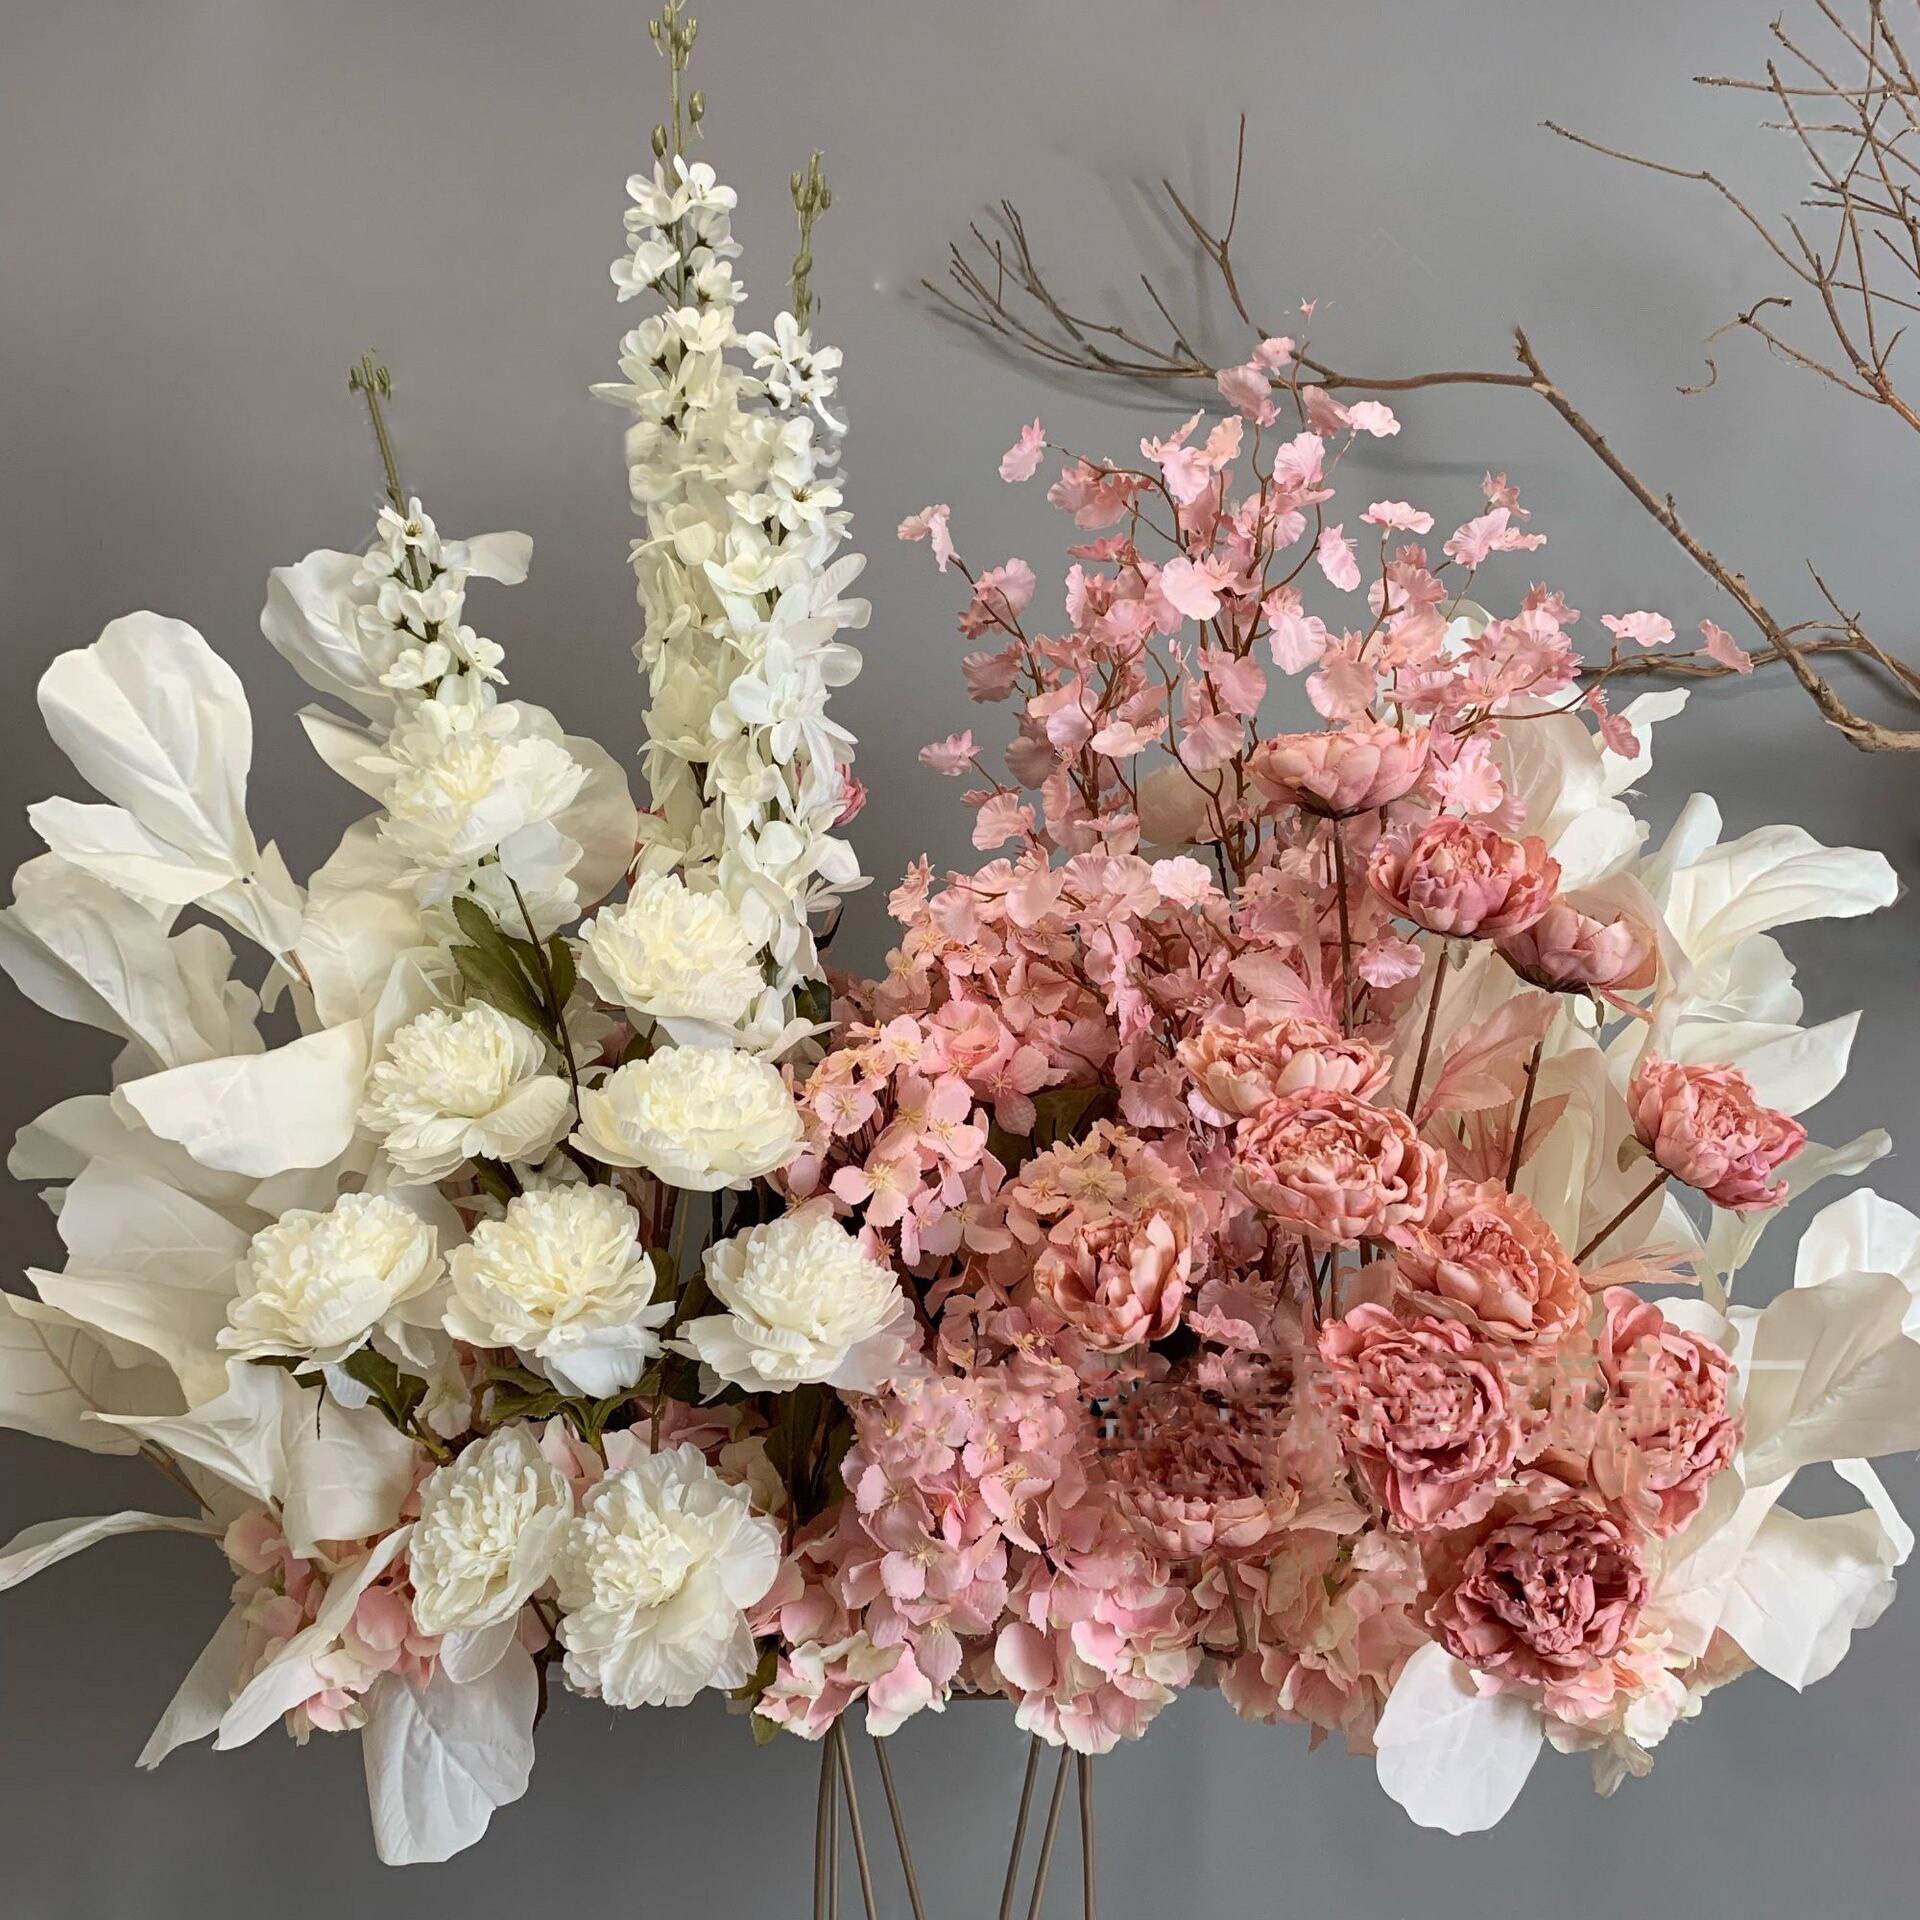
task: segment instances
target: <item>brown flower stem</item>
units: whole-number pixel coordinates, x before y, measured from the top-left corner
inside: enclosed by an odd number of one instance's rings
[[[834,1747],[841,1786],[845,1801],[866,1920],[879,1920],[869,1857],[865,1842],[863,1825],[843,1722],[837,1721],[827,1737]]]
[[[830,1909],[828,1862],[834,1823],[834,1778],[831,1751],[823,1739],[821,1752],[817,1796],[813,1886],[813,1920],[828,1920]]]
[[[1063,1744],[1035,1873],[1026,1920],[1039,1920],[1064,1801],[1071,1750]]]
[[[1544,1046],[1544,1034],[1533,1049],[1529,1060],[1504,1178],[1505,1189],[1512,1192],[1523,1158],[1525,1137],[1534,1099]]]
[[[1407,1115],[1418,1125],[1418,1103],[1430,1054],[1448,961],[1448,946],[1443,937],[1436,952],[1435,972],[1406,1106]]]
[[[1622,1207],[1599,1231],[1589,1238],[1574,1256],[1575,1265],[1583,1261],[1647,1201],[1664,1186],[1670,1175],[1662,1168],[1657,1170],[1653,1178]]]
[[[927,1920],[906,1829],[901,1810],[885,1740],[870,1735],[882,1782],[914,1920]]]
[[[1018,1871],[1028,1826],[1041,1746],[1040,1736],[1034,1735],[1030,1739],[1019,1806],[997,1920],[1011,1920]]]
[[[1081,1842],[1084,1920],[1097,1920],[1097,1898],[1095,1872],[1094,1823],[1091,1777],[1091,1757],[1080,1753],[1076,1758]]]
[[[1332,839],[1341,955],[1341,1024],[1343,1034],[1350,1035],[1352,1031],[1353,996],[1353,958],[1348,893],[1348,880],[1342,821],[1333,817],[1329,822]]]

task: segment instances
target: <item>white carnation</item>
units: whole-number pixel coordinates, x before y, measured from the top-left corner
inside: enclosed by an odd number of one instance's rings
[[[846,1392],[874,1392],[898,1371],[913,1333],[913,1311],[889,1267],[869,1257],[826,1205],[815,1203],[722,1242],[706,1254],[707,1288],[730,1311],[694,1320],[682,1329],[688,1348],[721,1379],[752,1392],[780,1392],[808,1382],[824,1382]]]
[[[380,1138],[390,1159],[410,1178],[426,1182],[447,1176],[466,1159],[484,1157],[508,1162],[546,1152],[561,1130],[569,1099],[567,1080],[549,1070],[548,1048],[536,1033],[491,1006],[477,1002],[457,1011],[434,1008],[398,1028],[369,1077],[369,1093],[360,1113],[361,1123]]]
[[[583,1151],[611,1165],[643,1168],[667,1185],[694,1192],[741,1186],[784,1165],[802,1145],[801,1123],[792,1097],[778,1069],[756,1055],[722,1048],[673,1047],[619,1068],[599,1087],[581,1092],[581,1128],[573,1139]]]
[[[617,1706],[686,1705],[705,1687],[739,1687],[753,1672],[756,1648],[743,1611],[764,1597],[777,1571],[780,1535],[771,1521],[752,1512],[746,1490],[721,1480],[695,1446],[683,1444],[612,1473],[594,1488],[568,1530],[555,1568],[567,1678],[577,1688]]]
[[[229,1325],[216,1336],[221,1347],[250,1357],[300,1356],[325,1367],[344,1361],[404,1304],[429,1290],[442,1274],[432,1227],[397,1202],[376,1193],[345,1194],[326,1212],[296,1208],[256,1234],[239,1266],[237,1292],[228,1309]]]
[[[602,1398],[634,1384],[660,1345],[656,1330],[671,1314],[671,1301],[655,1302],[656,1269],[641,1243],[639,1215],[611,1187],[576,1185],[528,1191],[509,1202],[503,1219],[478,1223],[469,1243],[451,1254],[452,1292],[444,1322],[453,1336],[476,1347],[508,1347],[536,1360],[563,1391]]]
[[[690,1020],[728,1028],[745,1015],[764,985],[756,950],[738,916],[717,892],[693,893],[677,875],[646,873],[637,877],[624,904],[604,910],[583,925],[582,971],[607,999],[659,1020]]]
[[[547,1581],[574,1508],[567,1478],[544,1456],[530,1427],[518,1425],[500,1429],[430,1475],[419,1488],[420,1514],[408,1547],[414,1622],[423,1633],[437,1635],[511,1622],[531,1595]]]

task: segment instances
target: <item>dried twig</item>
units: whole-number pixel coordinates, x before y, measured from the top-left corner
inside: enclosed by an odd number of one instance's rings
[[[1811,196],[1800,212],[1771,221],[1715,173],[1638,156],[1548,122],[1555,133],[1585,148],[1713,192],[1755,233],[1778,268],[1814,297],[1831,345],[1823,350],[1786,332],[1794,303],[1784,294],[1765,295],[1710,335],[1707,347],[1736,329],[1752,333],[1777,355],[1920,430],[1920,411],[1900,395],[1891,368],[1908,313],[1920,312],[1920,80],[1882,0],[1866,0],[1866,25],[1850,27],[1831,0],[1813,0],[1825,23],[1863,67],[1859,79],[1842,81],[1775,22],[1772,33],[1793,67],[1789,78],[1770,62],[1765,82],[1702,75],[1702,86],[1767,93],[1814,169]],[[1891,727],[1855,712],[1811,661],[1846,655],[1900,702],[1920,706],[1920,672],[1870,636],[1813,572],[1826,615],[1794,621],[1775,614],[1739,568],[1719,558],[1681,519],[1674,497],[1645,482],[1547,372],[1523,328],[1512,337],[1520,369],[1468,368],[1385,375],[1350,372],[1302,352],[1300,366],[1329,392],[1390,393],[1464,384],[1525,390],[1544,400],[1760,636],[1750,655],[1756,669],[1784,665],[1827,724],[1862,751],[1920,751],[1920,728]],[[922,282],[945,311],[1015,351],[1062,371],[1153,384],[1207,381],[1239,354],[1214,356],[1195,344],[1199,323],[1180,319],[1145,274],[1141,281],[1167,333],[1163,339],[1123,317],[1083,311],[1058,289],[1013,201],[1000,202],[998,236],[972,225],[971,244],[950,247],[947,288]],[[1228,220],[1216,231],[1168,180],[1158,183],[1169,213],[1246,328],[1259,338],[1269,337],[1239,277],[1232,250],[1245,184],[1245,124],[1242,118]],[[1698,653],[1610,661],[1591,675],[1718,679],[1733,670]],[[1811,240],[1801,214],[1827,215],[1831,231]],[[1709,350],[1707,378],[1694,393],[1717,382],[1720,369]]]

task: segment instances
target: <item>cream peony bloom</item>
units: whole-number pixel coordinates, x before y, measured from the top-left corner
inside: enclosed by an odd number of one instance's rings
[[[643,873],[634,880],[626,902],[599,913],[583,925],[582,971],[609,1001],[622,1004],[634,1013],[666,1021],[696,1021],[729,1028],[748,1012],[764,985],[756,947],[727,901],[716,892],[695,893],[675,874]]]
[[[754,1392],[781,1392],[807,1382],[825,1382],[845,1392],[874,1392],[898,1371],[913,1335],[913,1312],[891,1269],[866,1255],[856,1238],[835,1220],[830,1205],[815,1202],[710,1248],[705,1263],[708,1289],[731,1311],[694,1320],[682,1329],[687,1347],[722,1380]]]
[[[579,1690],[616,1706],[686,1705],[705,1687],[729,1688],[743,1684],[755,1667],[755,1645],[743,1611],[765,1596],[778,1569],[779,1532],[771,1521],[751,1511],[747,1491],[720,1479],[697,1448],[685,1443],[610,1474],[593,1488],[568,1530],[555,1568],[567,1679]]]
[[[422,1182],[442,1179],[467,1159],[481,1157],[510,1161],[543,1155],[560,1133],[569,1099],[566,1079],[550,1071],[546,1043],[528,1028],[487,1004],[475,1002],[457,1011],[433,1008],[397,1029],[369,1077],[369,1093],[359,1115],[362,1125],[379,1137],[391,1161],[411,1179]]]
[[[217,1340],[222,1348],[252,1358],[299,1356],[324,1367],[341,1363],[404,1304],[431,1289],[443,1272],[432,1227],[397,1202],[374,1193],[349,1193],[324,1212],[295,1208],[255,1235],[239,1266],[237,1291]]]
[[[611,1187],[575,1185],[529,1191],[510,1200],[503,1219],[478,1223],[469,1243],[451,1254],[452,1288],[444,1323],[454,1337],[476,1347],[508,1347],[536,1360],[561,1390],[600,1399],[634,1384],[661,1346],[655,1330],[671,1315],[671,1301],[654,1302],[656,1270],[640,1239],[640,1220],[632,1207]]]
[[[620,1067],[597,1088],[582,1091],[581,1126],[573,1142],[586,1153],[614,1166],[643,1168],[673,1188],[702,1192],[743,1185],[784,1165],[802,1145],[801,1123],[792,1097],[778,1069],[755,1055],[725,1048],[673,1047]]]
[[[521,1423],[498,1430],[431,1474],[419,1487],[420,1514],[408,1546],[414,1624],[425,1634],[441,1635],[511,1623],[527,1600],[547,1581],[574,1508],[566,1477],[542,1454],[532,1428]]]

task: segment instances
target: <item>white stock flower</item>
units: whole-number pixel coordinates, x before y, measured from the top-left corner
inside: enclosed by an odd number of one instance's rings
[[[452,1291],[444,1323],[453,1336],[476,1347],[507,1347],[535,1359],[562,1390],[601,1399],[635,1383],[660,1345],[656,1330],[671,1314],[671,1301],[655,1302],[656,1269],[640,1240],[639,1216],[618,1192],[606,1186],[571,1185],[529,1191],[510,1200],[503,1219],[476,1224],[470,1242],[451,1253]]]
[[[687,1347],[722,1380],[754,1392],[780,1392],[808,1382],[824,1382],[844,1392],[873,1393],[898,1371],[914,1331],[913,1312],[891,1269],[866,1255],[856,1238],[834,1219],[830,1205],[814,1203],[728,1239],[707,1251],[705,1266],[708,1289],[730,1311],[694,1320],[681,1329]]]
[[[581,1125],[573,1140],[584,1152],[611,1165],[643,1168],[669,1186],[701,1192],[743,1185],[786,1164],[802,1143],[801,1123],[792,1097],[778,1069],[755,1055],[723,1048],[679,1046],[619,1067],[600,1087],[582,1090]]]
[[[431,1474],[419,1489],[420,1514],[408,1547],[413,1619],[422,1633],[435,1635],[509,1622],[548,1578],[574,1508],[568,1480],[542,1453],[531,1427],[521,1424],[501,1428]]]
[[[683,1445],[642,1459],[600,1481],[568,1528],[555,1571],[567,1678],[576,1688],[616,1706],[685,1705],[707,1687],[729,1688],[743,1684],[755,1665],[755,1646],[743,1611],[765,1596],[777,1570],[780,1537],[774,1523],[752,1512],[746,1490],[721,1480],[695,1446]]]
[[[756,951],[737,915],[719,893],[691,891],[676,874],[643,873],[633,881],[627,901],[598,913],[580,928],[585,944],[581,970],[608,1000],[655,1019],[700,1021],[725,1029],[745,1015],[764,985]]]
[[[442,1272],[432,1227],[392,1199],[371,1192],[343,1195],[327,1212],[295,1208],[255,1235],[238,1268],[236,1294],[228,1309],[229,1324],[216,1335],[220,1347],[249,1357],[300,1356],[324,1367],[341,1363],[404,1304],[432,1288]]]
[[[546,1043],[528,1028],[483,1002],[457,1010],[433,1008],[397,1029],[369,1077],[369,1094],[360,1112],[361,1123],[380,1139],[391,1161],[412,1180],[442,1179],[467,1159],[484,1157],[508,1162],[544,1154],[561,1132],[568,1103],[568,1082],[551,1071]]]

